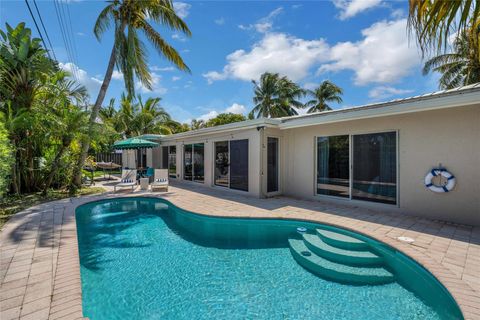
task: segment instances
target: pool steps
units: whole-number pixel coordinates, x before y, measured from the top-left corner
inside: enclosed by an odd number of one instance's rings
[[[332,246],[327,243],[318,236],[310,234],[303,234],[303,240],[307,248],[313,253],[324,258],[338,263],[355,266],[378,266],[383,263],[383,259],[374,253],[365,250],[365,248],[361,251],[353,250],[349,250]]]
[[[362,285],[376,285],[389,283],[395,281],[394,275],[385,268],[386,264],[382,257],[371,251],[369,244],[359,239],[339,233],[321,229],[317,229],[315,234],[303,233],[300,239],[294,238],[289,239],[290,250],[295,260],[302,266],[313,273],[319,276],[329,280],[347,284]]]

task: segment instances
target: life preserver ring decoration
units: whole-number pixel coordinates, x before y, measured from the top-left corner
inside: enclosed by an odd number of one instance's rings
[[[425,186],[431,190],[432,191],[438,193],[450,192],[454,187],[456,183],[456,181],[455,176],[453,175],[445,169],[441,168],[437,168],[433,169],[426,175],[425,180]],[[438,176],[441,175],[445,180],[446,178],[446,184],[442,185],[436,185],[432,182],[433,178]]]

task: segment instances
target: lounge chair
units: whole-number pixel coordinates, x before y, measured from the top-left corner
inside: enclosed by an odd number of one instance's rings
[[[151,190],[154,191],[154,188],[163,188],[167,190],[165,191],[168,191],[169,181],[168,169],[155,169],[153,182],[151,184]]]
[[[122,188],[131,187],[133,192],[137,184],[137,179],[136,181],[137,175],[137,170],[122,170],[122,175],[121,182],[117,183],[114,187],[114,192],[116,192],[116,188]]]

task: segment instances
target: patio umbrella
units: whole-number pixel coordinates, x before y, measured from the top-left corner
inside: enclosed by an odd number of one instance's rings
[[[114,149],[121,150],[136,150],[146,148],[153,148],[159,145],[157,143],[143,139],[137,138],[130,138],[128,139],[123,140],[119,141],[117,141],[113,144]],[[135,154],[135,163],[137,166],[136,152]]]

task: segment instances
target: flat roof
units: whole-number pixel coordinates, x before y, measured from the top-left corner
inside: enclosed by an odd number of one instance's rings
[[[406,98],[339,109],[315,113],[278,118],[262,118],[238,122],[212,127],[205,128],[169,135],[143,135],[142,137],[146,139],[154,139],[162,141],[166,141],[229,131],[234,131],[251,129],[263,126],[283,129],[287,129],[329,123],[403,114],[408,113],[474,105],[480,105],[480,83],[470,85],[448,90],[444,90]]]

